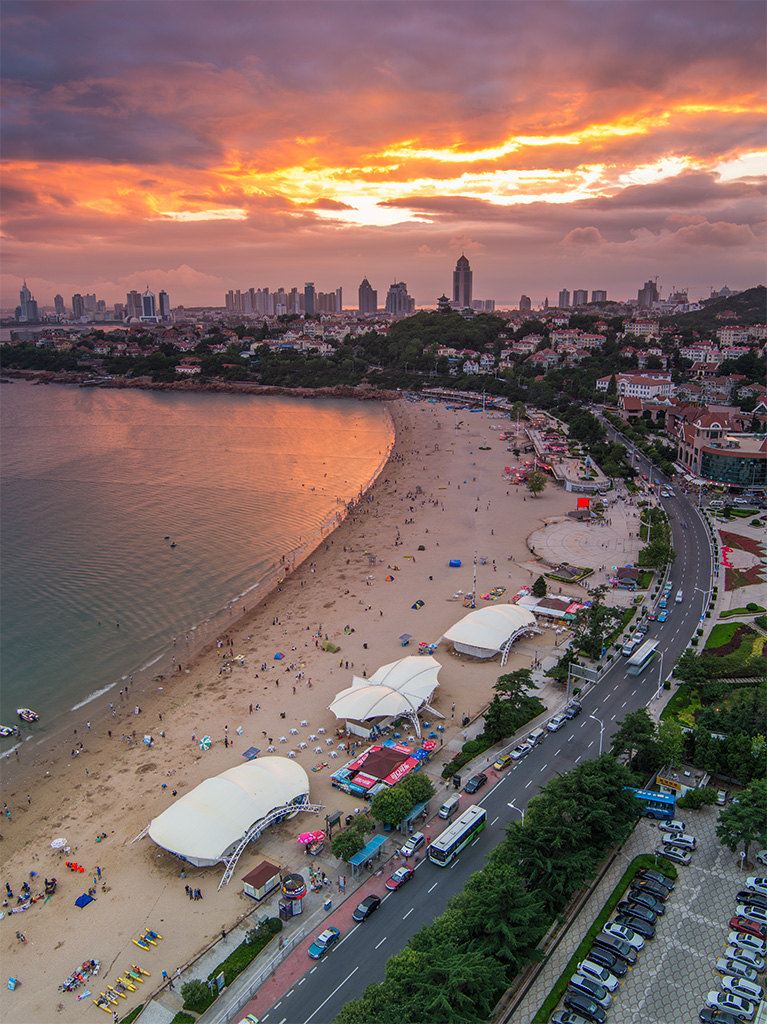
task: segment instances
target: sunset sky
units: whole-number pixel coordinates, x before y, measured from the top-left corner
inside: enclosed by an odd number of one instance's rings
[[[635,296],[644,279],[658,276],[662,291],[687,285],[692,296],[708,295],[710,285],[742,288],[764,281],[767,169],[764,4],[760,2],[511,2],[171,2],[3,3],[3,258],[0,301],[14,307],[23,276],[40,303],[90,290],[112,303],[134,287],[167,288],[174,304],[222,304],[227,287],[301,285],[310,278],[321,291],[344,285],[346,306],[354,306],[359,279],[367,274],[382,300],[391,281],[404,278],[419,305],[430,305],[450,284],[452,267],[463,250],[473,263],[475,296],[515,305],[521,293],[554,300],[559,288],[607,288],[611,297]]]

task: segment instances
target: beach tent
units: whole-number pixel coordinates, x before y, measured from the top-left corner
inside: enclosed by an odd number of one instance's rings
[[[249,761],[255,759],[260,751],[260,749],[254,746],[250,746],[242,755],[245,759]]]
[[[94,902],[94,897],[93,897],[86,893],[84,893],[75,900],[75,904],[78,908],[82,909],[92,902]]]
[[[424,606],[425,602],[421,599],[417,599],[411,607],[414,610],[420,610]]]
[[[352,686],[338,693],[329,708],[340,719],[364,722],[376,719],[393,719],[405,716],[411,721],[416,732],[420,736],[419,710],[425,709],[435,716],[443,717],[428,704],[439,683],[437,679],[441,666],[432,656],[409,656],[381,667],[368,679],[353,677]]]
[[[497,604],[474,610],[445,632],[444,639],[452,643],[457,652],[484,659],[491,658],[502,651],[506,653],[512,643],[526,633],[536,629],[534,614],[528,610],[512,604]]]

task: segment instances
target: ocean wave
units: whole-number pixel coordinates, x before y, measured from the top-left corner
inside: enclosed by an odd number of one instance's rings
[[[76,711],[102,696],[115,687],[116,683],[111,683],[106,686],[95,691],[90,694],[83,700],[69,709],[73,712]]]

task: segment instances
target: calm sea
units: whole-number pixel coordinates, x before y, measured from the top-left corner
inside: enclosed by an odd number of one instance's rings
[[[180,637],[273,573],[282,556],[315,537],[375,473],[391,442],[391,423],[384,409],[375,403],[198,394],[109,391],[17,382],[0,386],[1,464],[0,605],[0,722],[13,725],[18,705],[40,710],[43,725],[166,652],[175,636]]]

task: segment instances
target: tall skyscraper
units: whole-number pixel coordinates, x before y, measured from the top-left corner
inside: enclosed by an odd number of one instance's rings
[[[114,305],[113,316],[114,320],[119,321],[124,320],[126,315],[125,305],[121,303],[117,302]]]
[[[642,309],[651,309],[655,303],[659,301],[659,295],[657,285],[655,281],[649,279],[638,292],[638,306]]]
[[[149,290],[148,284],[145,291],[141,296],[141,320],[155,321],[157,318],[155,294]]]
[[[473,276],[468,259],[462,254],[458,260],[453,275],[453,303],[460,309],[471,307],[472,299],[472,284]]]
[[[72,297],[72,314],[73,320],[78,321],[82,319],[85,315],[85,307],[83,297],[80,293],[75,293]]]
[[[171,317],[169,295],[164,289],[159,292],[159,312],[160,318],[164,321],[170,321]]]
[[[54,298],[54,306],[55,314],[60,317],[64,317],[66,312],[65,307],[64,300],[61,294],[56,294]]]
[[[142,295],[136,290],[132,290],[126,294],[126,301],[127,317],[130,319],[134,318],[139,319],[142,315]]]
[[[531,312],[532,305],[530,297],[526,295],[521,295],[519,304],[519,308],[520,312]]]
[[[602,302],[607,302],[607,290],[592,290],[591,297],[591,303]]]
[[[574,308],[588,303],[588,291],[584,289],[576,289],[573,293],[573,299],[572,304]]]
[[[20,322],[27,322],[31,319],[29,306],[33,299],[31,292],[27,287],[26,281],[25,279],[23,285],[20,290],[19,319]]]
[[[316,306],[316,296],[314,284],[313,282],[306,282],[304,288],[304,312],[307,317],[315,314]]]
[[[378,312],[377,303],[377,291],[373,289],[366,276],[360,284],[358,292],[358,306],[360,314],[375,314]]]
[[[405,282],[395,282],[390,287],[387,295],[386,306],[386,312],[395,316],[406,316],[414,311],[415,305],[414,301],[407,291],[407,286]]]
[[[558,308],[564,309],[570,307],[570,293],[568,289],[563,289],[559,291],[558,304]]]
[[[84,306],[86,313],[97,313],[97,298],[95,293],[86,293],[83,297]]]

